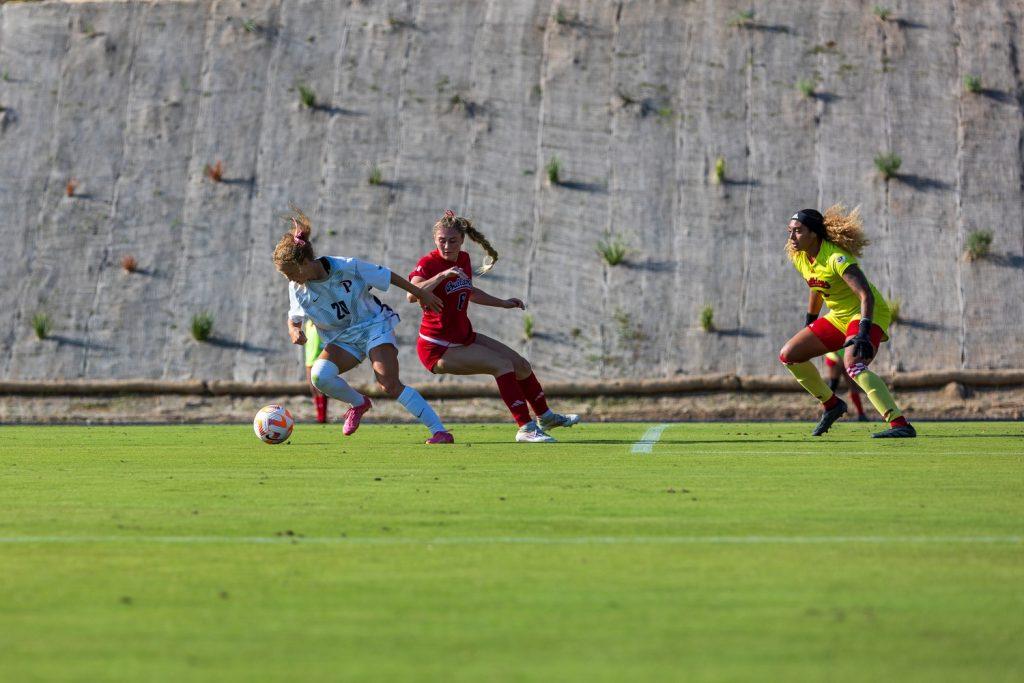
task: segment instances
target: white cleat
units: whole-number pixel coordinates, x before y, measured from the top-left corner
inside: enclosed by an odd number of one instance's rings
[[[534,420],[519,428],[515,438],[516,442],[545,443],[550,443],[557,441],[547,434],[539,427]]]
[[[541,429],[546,431],[556,427],[571,427],[577,424],[580,420],[579,415],[573,414],[562,415],[552,412],[546,416],[540,416],[539,421]]]

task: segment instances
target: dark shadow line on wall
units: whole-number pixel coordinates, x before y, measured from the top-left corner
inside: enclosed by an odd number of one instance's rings
[[[217,337],[211,337],[205,342],[210,345],[221,348],[245,351],[250,353],[267,354],[277,353],[278,350],[265,347],[256,346],[243,342]]]

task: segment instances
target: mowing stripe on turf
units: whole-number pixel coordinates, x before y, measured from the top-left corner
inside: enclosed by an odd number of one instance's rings
[[[769,545],[773,544],[796,545],[863,544],[1024,544],[1024,536],[1002,535],[970,536],[691,536],[643,536],[639,537],[599,536],[571,537],[437,537],[433,538],[387,537],[222,536],[118,536],[114,535],[46,536],[24,536],[0,537],[0,544],[116,544],[120,543],[193,544],[247,544],[374,545],[569,545]]]
[[[635,442],[632,446],[631,453],[651,453],[654,445],[660,438],[663,432],[669,425],[667,424],[659,424],[648,429],[644,434],[639,441]]]

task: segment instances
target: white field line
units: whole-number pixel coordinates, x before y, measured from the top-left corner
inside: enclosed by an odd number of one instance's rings
[[[666,424],[659,424],[648,429],[643,435],[640,440],[634,443],[631,450],[632,453],[651,453],[654,445],[658,442],[663,432],[670,425]]]
[[[943,544],[1024,544],[1024,536],[1014,535],[942,536],[716,536],[604,536],[562,537],[509,536],[487,537],[438,537],[434,538],[386,537],[223,536],[205,535],[194,536],[84,535],[70,536],[49,535],[0,537],[0,545],[29,544],[171,544],[288,545],[361,545],[370,546],[433,545],[471,546],[478,545],[838,545],[853,544],[886,545]]]

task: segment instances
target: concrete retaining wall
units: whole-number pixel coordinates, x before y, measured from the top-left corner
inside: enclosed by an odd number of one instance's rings
[[[776,375],[778,347],[801,325],[807,290],[782,253],[785,219],[797,209],[839,201],[861,205],[873,242],[862,262],[878,288],[900,299],[903,317],[879,363],[884,371],[1020,368],[1024,362],[1024,98],[1019,50],[1024,3],[1014,0],[893,3],[894,20],[879,22],[867,4],[837,0],[737,3],[708,0],[593,1],[499,0],[227,0],[208,2],[17,3],[0,5],[0,230],[5,248],[0,280],[9,308],[0,321],[0,377],[19,380],[45,378],[288,381],[302,376],[297,353],[285,336],[286,288],[269,259],[289,199],[306,208],[319,228],[318,250],[384,262],[404,274],[430,246],[429,226],[445,207],[474,217],[502,254],[497,269],[478,283],[494,294],[526,298],[537,334],[523,342],[523,313],[476,308],[475,326],[524,350],[547,379],[562,380],[719,373]],[[413,354],[418,309],[388,294],[405,319],[399,329],[406,382],[432,382]],[[961,258],[969,232],[992,230],[994,257],[971,263]],[[608,267],[595,246],[607,234],[620,235],[631,248],[626,264]],[[199,344],[188,336],[189,318],[205,309],[215,316],[214,343]],[[873,168],[873,156],[889,149],[903,157],[900,177],[884,183]],[[54,320],[52,339],[36,341],[29,320],[41,310]],[[553,155],[562,160],[564,185],[549,186],[543,167]],[[311,86],[323,106],[312,111],[299,104],[297,83]],[[703,333],[698,318],[704,305],[713,305],[718,333]],[[713,184],[709,175],[717,157],[726,159],[727,183]],[[225,182],[212,183],[202,168],[223,159]],[[794,86],[799,78],[816,79],[816,96],[806,99]],[[126,253],[138,258],[140,272],[126,275],[118,264]],[[981,75],[984,91],[965,93],[962,76]],[[737,11],[754,7],[749,26],[729,26]],[[366,182],[373,166],[381,168],[384,184]],[[71,177],[79,184],[73,198],[64,192]]]

